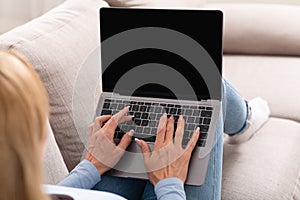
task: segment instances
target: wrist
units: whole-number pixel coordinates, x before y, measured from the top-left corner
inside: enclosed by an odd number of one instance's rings
[[[87,160],[94,165],[94,166],[98,171],[100,174],[101,175],[102,175],[110,169],[109,167],[108,169],[108,167],[104,165],[92,156],[91,155],[90,153],[87,153],[85,159]]]

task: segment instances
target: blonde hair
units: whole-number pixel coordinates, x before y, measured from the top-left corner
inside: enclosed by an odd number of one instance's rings
[[[49,113],[49,108],[47,95],[42,83],[37,74],[27,61],[19,55],[12,51],[0,52],[0,181],[0,200],[35,200],[50,199],[44,195],[41,188],[43,180],[42,177],[42,142],[47,136],[46,120]]]

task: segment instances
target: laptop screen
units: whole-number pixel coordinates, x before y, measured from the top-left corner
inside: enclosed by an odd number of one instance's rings
[[[113,92],[128,96],[135,96],[189,100],[216,99],[221,99],[222,49],[222,35],[223,15],[221,11],[207,10],[184,10],[162,9],[141,9],[119,8],[101,8],[100,13],[101,62],[102,64],[102,86],[104,92]]]

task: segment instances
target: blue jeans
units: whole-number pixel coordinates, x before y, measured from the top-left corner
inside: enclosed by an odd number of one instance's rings
[[[217,200],[221,199],[221,189],[222,167],[223,141],[223,131],[230,135],[234,135],[242,131],[247,127],[248,111],[248,107],[247,102],[243,100],[237,91],[232,87],[228,81],[223,80],[223,86],[222,109],[219,116],[216,133],[215,144],[211,152],[209,164],[206,176],[205,184],[201,186],[197,186],[185,185],[186,198],[189,200],[203,199],[208,200]],[[94,186],[94,190],[106,191],[118,194],[130,200],[142,199],[147,200],[155,200],[156,196],[154,192],[154,186],[147,180],[142,180],[130,178],[125,178],[106,176],[102,176],[102,180]]]

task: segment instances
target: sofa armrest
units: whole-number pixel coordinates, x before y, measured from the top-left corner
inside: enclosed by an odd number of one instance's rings
[[[56,184],[61,181],[64,177],[68,175],[68,171],[56,142],[51,128],[49,122],[47,122],[48,130],[48,137],[46,147],[45,156],[43,162],[45,177],[46,178],[45,183],[52,184]]]
[[[88,126],[93,120],[93,116],[87,112],[87,106],[85,102],[78,102],[82,104],[77,110],[82,116],[80,124],[76,124],[73,117],[73,100],[78,99],[80,95],[74,89],[78,76],[84,62],[88,56],[95,48],[99,46],[99,11],[100,7],[108,7],[107,2],[100,0],[69,0],[42,16],[33,20],[26,24],[16,28],[0,36],[0,50],[5,50],[10,48],[26,57],[40,76],[48,93],[50,106],[51,115],[49,119],[57,143],[69,171],[73,169],[80,161],[84,147],[84,142],[79,135],[86,135]],[[91,93],[89,97],[94,98]],[[89,77],[84,78],[88,81]]]

